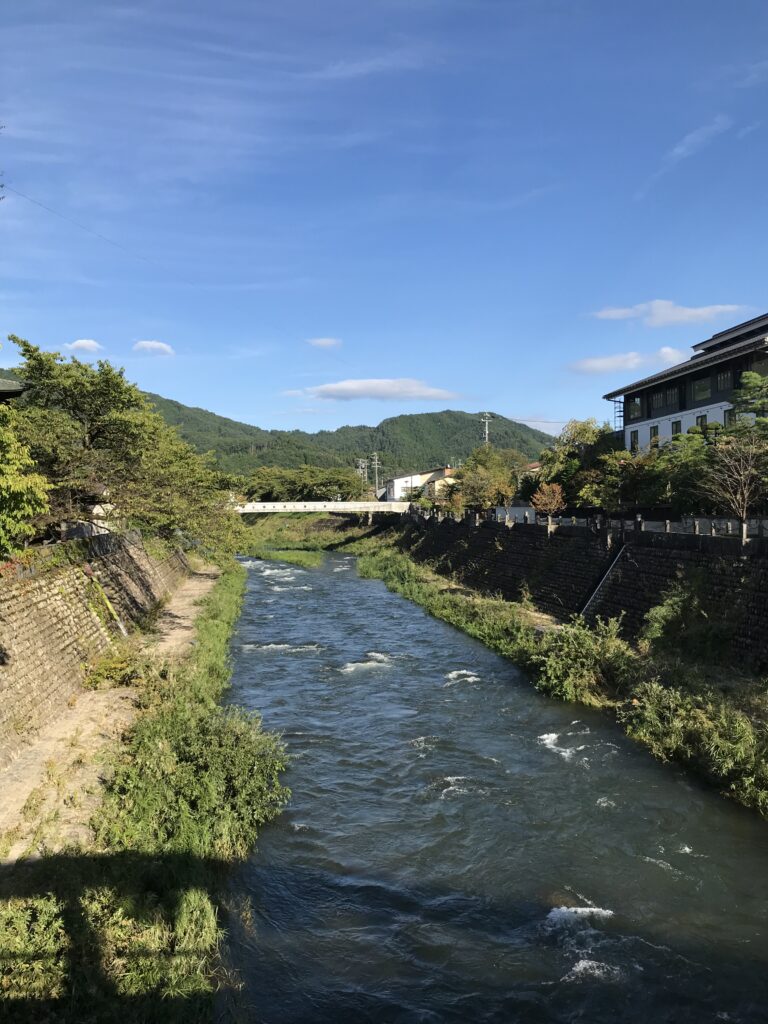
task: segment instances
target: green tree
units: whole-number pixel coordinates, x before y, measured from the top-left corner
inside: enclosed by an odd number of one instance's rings
[[[594,418],[583,420],[570,420],[550,446],[541,453],[541,479],[546,482],[561,484],[567,503],[574,503],[587,500],[584,495],[593,494],[602,477],[601,457],[616,447],[616,436],[607,423],[600,426]]]
[[[740,386],[733,394],[732,399],[734,409],[741,414],[754,414],[759,417],[768,417],[768,377],[753,371],[746,371],[741,375]]]
[[[361,477],[351,469],[323,469],[313,466],[303,466],[295,469],[286,469],[279,467],[261,467],[251,477],[246,486],[246,495],[254,501],[307,501],[354,500],[364,496],[365,485]]]
[[[19,411],[19,434],[51,486],[49,521],[107,518],[111,527],[136,526],[169,538],[179,531],[215,546],[231,546],[238,534],[241,522],[232,508],[229,492],[206,456],[198,455],[153,409],[137,387],[126,380],[123,371],[100,359],[95,366],[73,359],[66,361],[57,353],[48,353],[22,339],[10,336],[25,358],[19,374],[30,386]]]
[[[491,445],[483,445],[473,451],[457,474],[457,480],[460,482],[463,502],[466,507],[478,509],[507,504],[516,493],[527,462],[524,456],[514,449],[498,449]]]
[[[35,532],[32,521],[47,510],[49,485],[39,473],[34,472],[34,464],[27,447],[20,442],[15,429],[16,412],[7,405],[0,405],[0,555],[7,556],[25,539],[31,537]]]

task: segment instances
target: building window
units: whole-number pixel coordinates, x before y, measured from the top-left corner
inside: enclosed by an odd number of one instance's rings
[[[639,448],[639,432],[636,430],[632,430],[630,433],[630,452],[637,452]]]
[[[705,400],[711,397],[711,381],[710,377],[703,377],[693,381],[693,395],[694,401],[700,401]]]
[[[735,425],[737,421],[737,414],[735,409],[731,408],[724,411],[724,426],[729,427]]]
[[[717,388],[718,392],[730,391],[733,387],[733,373],[731,369],[728,369],[717,372]]]
[[[673,409],[677,408],[679,400],[679,391],[677,386],[675,386],[666,388],[666,404],[668,408]]]
[[[664,392],[660,390],[652,393],[651,396],[651,406],[652,410],[658,410],[662,408],[664,404]]]
[[[671,432],[673,436],[676,435],[681,434],[682,430],[682,424],[680,420],[672,421],[671,426]]]
[[[659,425],[651,425],[650,428],[650,442],[651,446],[658,446],[659,434]]]
[[[642,416],[642,405],[640,396],[632,396],[627,399],[627,418],[631,420],[638,419]]]
[[[708,415],[705,414],[696,416],[696,426],[702,429],[706,428],[707,424],[707,416]]]

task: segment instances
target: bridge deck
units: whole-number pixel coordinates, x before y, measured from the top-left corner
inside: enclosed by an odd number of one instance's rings
[[[298,512],[311,513],[320,512],[343,513],[356,513],[381,512],[402,514],[407,512],[409,508],[409,503],[393,501],[388,502],[370,501],[317,501],[313,502],[252,502],[236,506],[236,511],[241,514],[259,514],[285,512]]]

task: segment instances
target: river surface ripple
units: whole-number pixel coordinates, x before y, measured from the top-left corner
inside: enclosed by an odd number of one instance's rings
[[[265,726],[282,732],[291,754],[292,803],[277,823],[264,829],[253,856],[234,882],[252,914],[232,923],[232,957],[244,980],[249,1019],[271,1024],[371,1022],[764,1022],[768,1020],[767,825],[634,746],[606,716],[541,697],[515,666],[373,581],[357,578],[354,559],[333,554],[321,569],[307,571],[280,563],[250,562],[246,603],[232,645],[234,673],[230,702],[261,711]]]

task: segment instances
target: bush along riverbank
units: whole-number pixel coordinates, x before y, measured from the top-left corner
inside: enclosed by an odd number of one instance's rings
[[[260,828],[280,813],[289,793],[279,781],[287,761],[279,738],[262,730],[258,715],[218,704],[229,681],[228,641],[240,610],[246,570],[231,564],[202,604],[192,655],[174,668],[132,654],[113,658],[113,683],[128,682],[137,689],[142,711],[108,769],[104,797],[93,820],[93,843],[0,869],[0,932],[5,959],[0,971],[0,1010],[8,1008],[11,1020],[44,1020],[53,1022],[202,1021],[212,1020],[214,992],[226,981],[218,952],[223,935],[221,901],[228,869],[251,851]],[[98,682],[103,686],[111,671],[108,664]]]
[[[513,603],[470,589],[436,572],[428,562],[418,562],[409,556],[407,526],[356,530],[347,537],[318,523],[304,526],[308,545],[314,548],[321,535],[326,547],[357,555],[360,575],[383,580],[388,587],[422,606],[431,614],[463,630],[522,667],[539,690],[556,699],[580,703],[611,712],[630,737],[646,745],[658,758],[680,762],[733,799],[768,816],[768,698],[765,681],[736,672],[724,662],[713,640],[712,622],[702,610],[700,599],[682,601],[679,587],[672,588],[648,614],[644,631],[636,645],[623,640],[617,618],[590,624],[578,616],[563,625],[544,628],[528,602]],[[296,521],[288,526],[275,520],[259,524],[259,543],[268,549],[270,533],[301,547],[301,526]],[[707,660],[705,665],[695,660],[699,650]]]

